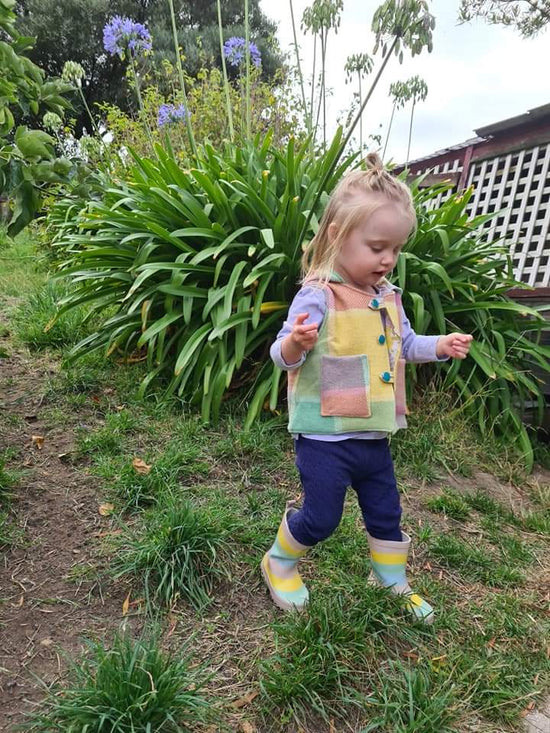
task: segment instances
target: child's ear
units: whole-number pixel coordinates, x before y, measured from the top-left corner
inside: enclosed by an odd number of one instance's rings
[[[330,244],[331,243],[332,244],[338,233],[338,228],[336,223],[332,221],[329,225],[327,232]]]

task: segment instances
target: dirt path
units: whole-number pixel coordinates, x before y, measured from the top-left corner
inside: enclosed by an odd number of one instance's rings
[[[93,479],[67,461],[74,442],[74,428],[70,425],[48,430],[40,416],[47,403],[44,397],[49,373],[57,367],[43,357],[28,358],[24,353],[14,353],[8,341],[0,340],[0,345],[10,353],[9,358],[0,358],[0,452],[12,447],[18,458],[9,462],[7,468],[22,468],[24,473],[15,489],[14,510],[24,530],[22,540],[4,554],[0,570],[0,730],[11,730],[42,695],[36,677],[49,684],[58,679],[66,664],[58,650],[74,653],[79,651],[83,635],[100,635],[109,627],[113,628],[120,624],[124,590],[110,587],[109,595],[104,597],[98,584],[86,576],[87,563],[97,548],[97,535],[107,523],[99,514]],[[41,449],[31,436],[42,436],[44,440]]]

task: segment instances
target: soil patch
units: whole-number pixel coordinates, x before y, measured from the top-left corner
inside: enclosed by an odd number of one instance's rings
[[[73,428],[68,424],[64,429],[48,430],[41,420],[41,411],[46,405],[45,394],[48,376],[55,371],[56,365],[43,356],[31,357],[22,352],[12,352],[8,343],[1,339],[0,344],[10,356],[0,359],[0,452],[10,447],[17,458],[9,461],[6,467],[23,471],[14,492],[13,509],[23,531],[22,540],[4,554],[0,572],[0,730],[11,730],[43,695],[36,678],[48,685],[58,680],[66,666],[63,653],[76,654],[81,650],[83,636],[100,636],[117,628],[122,619],[123,587],[111,587],[108,595],[103,595],[93,571],[97,553],[97,535],[108,527],[107,520],[99,515],[94,479],[66,460],[74,444]]]

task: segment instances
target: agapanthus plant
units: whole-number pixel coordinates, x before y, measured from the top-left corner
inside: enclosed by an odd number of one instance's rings
[[[129,60],[139,106],[147,136],[152,148],[153,144],[151,131],[144,110],[137,67],[136,58],[141,52],[151,50],[152,46],[151,36],[147,28],[144,24],[136,22],[125,16],[115,16],[104,28],[104,49],[112,55],[119,55],[122,60],[127,53]]]
[[[223,52],[225,57],[230,64],[235,67],[239,67],[245,60],[246,44],[245,38],[239,37],[230,37],[225,43],[223,47]],[[259,67],[261,63],[261,54],[256,44],[249,42],[249,52],[252,63],[257,67]]]
[[[72,61],[68,61],[64,64],[61,77],[63,81],[73,84],[78,87],[82,87],[82,80],[85,76],[85,70],[80,63]]]
[[[118,54],[122,59],[127,48],[135,55],[141,51],[150,50],[152,47],[151,36],[146,26],[142,23],[136,22],[125,16],[115,16],[104,28],[104,32],[103,41],[105,50],[112,55]]]
[[[159,109],[157,121],[158,127],[163,127],[170,124],[181,122],[185,122],[187,115],[187,110],[184,104],[176,106],[172,104],[162,104]]]

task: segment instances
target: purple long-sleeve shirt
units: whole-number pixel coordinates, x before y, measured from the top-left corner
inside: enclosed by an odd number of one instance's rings
[[[307,352],[304,352],[299,360],[292,364],[287,364],[282,355],[281,348],[283,339],[291,332],[297,316],[301,313],[309,313],[305,324],[317,323],[320,330],[327,309],[325,293],[318,287],[305,285],[299,290],[291,303],[287,317],[270,350],[271,358],[278,367],[286,371],[292,370],[301,366],[307,357]],[[436,353],[436,347],[439,336],[429,336],[417,335],[412,328],[406,315],[402,309],[401,315],[402,335],[402,358],[409,362],[420,363],[425,363],[439,360]],[[377,431],[365,431],[337,434],[308,434],[304,437],[326,441],[336,441],[350,438],[375,439],[386,437],[386,433]]]

